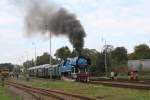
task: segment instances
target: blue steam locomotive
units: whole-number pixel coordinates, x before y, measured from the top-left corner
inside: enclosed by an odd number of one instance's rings
[[[61,78],[63,76],[74,79],[78,81],[88,81],[89,76],[88,69],[88,68],[91,63],[90,59],[85,57],[79,56],[80,57],[69,58],[61,63],[56,65],[51,65],[47,64],[38,66],[32,67],[28,69],[29,73],[30,76],[39,77],[48,78],[52,78],[56,79],[57,78]]]

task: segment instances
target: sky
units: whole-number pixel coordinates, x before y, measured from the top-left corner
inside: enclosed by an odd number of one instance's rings
[[[104,41],[102,41],[102,38],[106,40],[107,44],[113,45],[114,47],[123,46],[128,49],[128,53],[133,52],[135,46],[139,44],[144,43],[150,45],[150,12],[149,14],[150,5],[149,7],[150,1],[148,0],[48,0],[61,7],[65,7],[67,9],[72,13],[75,13],[77,17],[81,22],[84,28],[87,35],[85,41],[84,47],[86,48],[95,49],[101,51],[103,44],[104,46]],[[34,58],[34,50],[36,46],[36,52],[37,56],[42,54],[44,52],[49,52],[49,39],[40,35],[28,36],[25,34],[24,23],[24,11],[19,10],[17,7],[10,2],[12,0],[1,0],[0,5],[0,63],[10,62],[16,64],[20,64],[26,60]],[[57,37],[52,37],[52,54],[54,55],[55,51],[59,48],[63,46],[68,46],[72,51],[72,46],[68,40],[65,36],[61,36]]]

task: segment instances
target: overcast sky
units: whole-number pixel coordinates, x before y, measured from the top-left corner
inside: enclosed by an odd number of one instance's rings
[[[70,11],[70,12],[75,13],[77,17],[81,22],[85,30],[87,35],[85,39],[85,45],[84,47],[92,49],[96,49],[100,51],[104,43],[102,41],[102,37],[106,39],[107,43],[112,45],[115,47],[119,46],[123,46],[127,48],[128,52],[132,52],[135,45],[137,45],[141,43],[145,43],[150,44],[150,12],[149,14],[150,6],[150,0],[51,0],[56,4],[60,6],[64,7]],[[40,35],[36,36],[29,37],[25,35],[24,26],[24,12],[20,10],[9,2],[7,2],[12,0],[1,0],[0,5],[0,63],[9,62],[13,63],[20,64],[27,59],[32,59],[34,56],[34,47],[36,44],[37,51],[37,55],[41,55],[44,52],[49,52],[49,39]],[[54,54],[55,50],[63,46],[69,46],[70,50],[73,48],[66,37],[53,37],[52,42],[52,54]],[[33,41],[35,45],[32,45]]]

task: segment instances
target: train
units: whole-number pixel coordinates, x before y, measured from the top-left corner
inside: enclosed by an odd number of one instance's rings
[[[55,65],[51,65],[47,64],[42,65],[29,68],[28,67],[29,76],[37,77],[48,78],[59,79],[63,76],[68,78],[73,79],[77,81],[85,81],[87,82],[89,78],[90,75],[89,74],[88,69],[91,63],[91,60],[89,58],[81,56],[77,56],[79,57],[69,58],[67,58],[67,59],[60,63]]]
[[[7,69],[0,69],[0,77],[7,78],[9,77],[9,70]]]

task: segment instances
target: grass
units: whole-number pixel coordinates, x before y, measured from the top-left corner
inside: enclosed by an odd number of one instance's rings
[[[18,97],[12,94],[11,93],[8,89],[9,88],[5,86],[5,87],[0,86],[0,100],[22,100],[22,98],[20,97]]]
[[[8,91],[6,87],[4,87],[0,86],[0,100],[12,100],[13,98]]]
[[[150,89],[149,91],[145,90],[128,89],[123,88],[119,88],[111,87],[100,85],[87,84],[74,82],[69,82],[57,80],[58,81],[53,81],[41,79],[34,79],[30,78],[32,79],[28,82],[23,80],[15,80],[21,83],[23,83],[27,85],[30,85],[34,87],[39,87],[49,89],[47,88],[54,89],[60,89],[70,93],[74,93],[83,95],[93,97],[103,97],[103,99],[101,100],[150,100]]]
[[[144,90],[127,89],[122,88],[118,88],[110,87],[99,85],[86,84],[82,83],[69,82],[61,81],[43,81],[39,82],[30,82],[30,84],[34,87],[50,88],[53,89],[61,89],[65,91],[79,94],[93,97],[104,97],[103,100],[150,100],[150,91]]]

